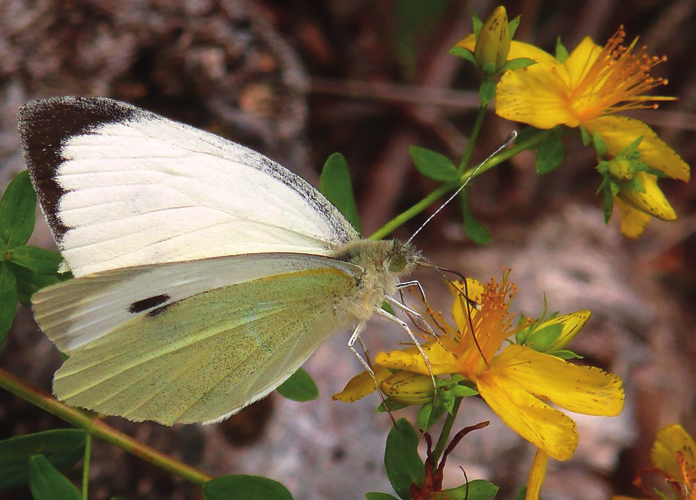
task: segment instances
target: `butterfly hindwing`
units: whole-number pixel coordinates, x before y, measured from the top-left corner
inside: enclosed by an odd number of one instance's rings
[[[53,391],[68,404],[137,420],[154,420],[167,424],[218,420],[267,395],[299,367],[320,344],[339,329],[347,327],[353,319],[340,313],[337,306],[355,287],[355,277],[338,268],[317,268],[263,277],[240,285],[231,285],[204,292],[141,314],[75,351],[56,374]]]

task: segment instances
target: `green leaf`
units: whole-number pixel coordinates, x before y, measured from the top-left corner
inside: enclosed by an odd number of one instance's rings
[[[39,290],[45,287],[72,278],[71,273],[51,274],[46,275],[33,272],[23,267],[8,263],[10,266],[17,280],[18,298],[20,303],[25,306],[31,306],[31,296]]]
[[[29,458],[29,485],[34,500],[82,500],[82,496],[77,487],[53,467],[49,461],[42,455],[36,455]]]
[[[28,171],[24,170],[17,175],[8,186],[0,201],[0,239],[5,242],[7,249],[26,244],[34,230],[36,205],[36,194],[32,186]]]
[[[517,136],[514,141],[516,145],[520,145],[532,140],[538,135],[546,132],[531,126],[527,126],[518,132]],[[534,145],[527,149],[536,149],[538,145]]]
[[[82,494],[75,485],[54,468],[48,460],[42,455],[36,455],[29,458],[29,485],[34,500],[82,500]]]
[[[398,500],[397,498],[392,495],[386,493],[378,492],[370,492],[365,494],[366,500]]]
[[[0,346],[3,343],[13,323],[17,307],[18,292],[16,278],[7,262],[0,262]]]
[[[396,426],[392,427],[388,436],[385,451],[385,465],[388,479],[398,496],[405,500],[410,499],[410,485],[414,483],[420,485],[425,481],[424,464],[418,453],[418,436],[412,426],[405,418],[397,420]]]
[[[85,432],[77,429],[59,429],[11,438],[0,442],[0,490],[27,483],[29,477],[28,466],[29,457],[41,454],[59,471],[66,471],[80,461],[83,457],[85,442]]]
[[[215,478],[204,483],[202,489],[205,500],[292,500],[292,496],[285,486],[278,482],[264,477],[249,475],[232,475]]]
[[[460,57],[468,61],[469,61],[475,65],[477,64],[475,58],[474,54],[469,50],[462,47],[455,46],[449,50],[449,54]]]
[[[416,146],[409,146],[409,153],[416,167],[421,174],[427,177],[440,182],[455,182],[459,180],[460,176],[455,165],[446,157],[440,153]]]
[[[37,247],[22,245],[14,248],[8,251],[8,260],[13,263],[40,274],[56,274],[58,267],[62,261],[62,256],[58,253]]]
[[[476,479],[469,482],[456,488],[445,490],[447,497],[452,500],[490,500],[496,495],[499,489],[498,487],[488,481],[480,479]]]
[[[537,173],[542,174],[546,174],[556,169],[563,162],[564,156],[564,147],[560,137],[556,134],[551,134],[539,144],[536,156],[535,163]]]
[[[334,204],[360,234],[362,234],[362,229],[353,191],[349,169],[346,161],[342,154],[338,153],[334,153],[325,162],[320,178],[320,191],[330,202]]]
[[[280,394],[286,398],[294,401],[303,402],[317,399],[319,395],[318,388],[310,375],[304,370],[300,368],[276,389]]]
[[[400,410],[409,406],[411,406],[407,404],[398,402],[391,399],[386,399],[377,407],[376,412],[380,413],[393,412]]]
[[[496,81],[491,78],[484,78],[479,89],[479,98],[482,106],[487,106],[495,97],[497,86]]]
[[[467,237],[477,244],[487,244],[492,241],[492,237],[489,231],[473,216],[468,207],[468,193],[467,189],[464,189],[459,196],[463,213],[463,226]]]

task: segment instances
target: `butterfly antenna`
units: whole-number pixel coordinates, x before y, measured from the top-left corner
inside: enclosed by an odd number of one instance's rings
[[[517,136],[517,132],[513,131],[497,149],[483,161],[477,165],[473,171],[462,185],[438,208],[429,216],[426,220],[413,234],[407,241],[407,243],[411,243],[412,241],[430,221],[462,191],[466,187],[481,168],[514,140]]]

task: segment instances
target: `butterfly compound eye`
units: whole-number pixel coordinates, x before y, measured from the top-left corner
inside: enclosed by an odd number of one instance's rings
[[[405,256],[401,254],[395,254],[390,256],[388,264],[388,270],[394,273],[398,273],[404,270],[407,264],[407,260]]]

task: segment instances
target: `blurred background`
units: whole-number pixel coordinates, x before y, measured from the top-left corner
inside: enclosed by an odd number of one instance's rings
[[[366,236],[438,187],[417,173],[407,152],[410,144],[434,149],[459,162],[477,110],[478,76],[471,66],[447,51],[471,31],[471,15],[475,10],[483,20],[498,4],[484,0],[306,0],[245,2],[238,0],[0,0],[0,178],[4,185],[24,167],[14,114],[29,99],[59,95],[101,95],[123,100],[255,148],[316,184],[324,160],[333,152],[343,152],[349,163]],[[553,462],[542,494],[548,499],[605,499],[616,493],[638,495],[630,486],[636,470],[649,465],[649,452],[657,428],[677,422],[696,433],[694,417],[696,250],[696,192],[693,185],[664,179],[660,184],[680,217],[673,223],[653,221],[640,239],[631,242],[618,234],[617,213],[608,226],[603,223],[594,154],[568,140],[564,165],[544,177],[535,174],[533,154],[524,154],[476,179],[468,191],[472,211],[493,234],[494,242],[482,248],[465,239],[457,203],[444,210],[414,241],[429,260],[485,282],[508,266],[520,290],[512,309],[539,316],[546,292],[550,311],[592,310],[593,318],[570,347],[589,363],[618,374],[624,381],[628,403],[617,418],[577,417],[582,442],[571,462]],[[213,474],[260,474],[283,482],[297,499],[360,499],[369,491],[392,492],[383,470],[384,443],[391,424],[387,416],[373,413],[380,400],[374,395],[351,405],[330,400],[360,368],[346,346],[347,333],[334,336],[305,366],[321,387],[319,401],[293,404],[275,394],[219,425],[166,427],[111,418],[108,422],[144,442]],[[623,24],[629,41],[638,35],[650,54],[669,57],[652,72],[670,81],[659,93],[679,97],[656,110],[632,113],[649,124],[691,165],[696,157],[696,38],[694,0],[593,0],[588,2],[521,0],[505,2],[509,18],[523,16],[515,38],[553,51],[558,35],[570,51],[587,35],[601,46]],[[455,429],[490,419],[492,426],[467,436],[447,462],[448,485],[462,483],[462,466],[470,479],[483,477],[501,486],[499,498],[514,498],[517,488],[525,482],[534,448],[505,427],[482,403],[467,400]],[[197,488],[106,444],[95,441],[90,498],[167,499],[202,498]],[[57,350],[38,330],[28,309],[20,307],[15,325],[0,353],[0,366],[47,390],[60,361]],[[0,439],[66,425],[61,421],[0,390]],[[494,151],[517,125],[488,115],[473,158],[480,161]],[[386,322],[374,320],[363,335],[371,352],[395,348],[404,335]],[[448,309],[448,290],[434,272],[420,269],[415,277],[422,281],[434,308]],[[393,235],[407,239],[427,217],[427,211]],[[34,234],[34,244],[55,248],[45,225]],[[0,493],[0,498],[31,499],[28,489]]]

